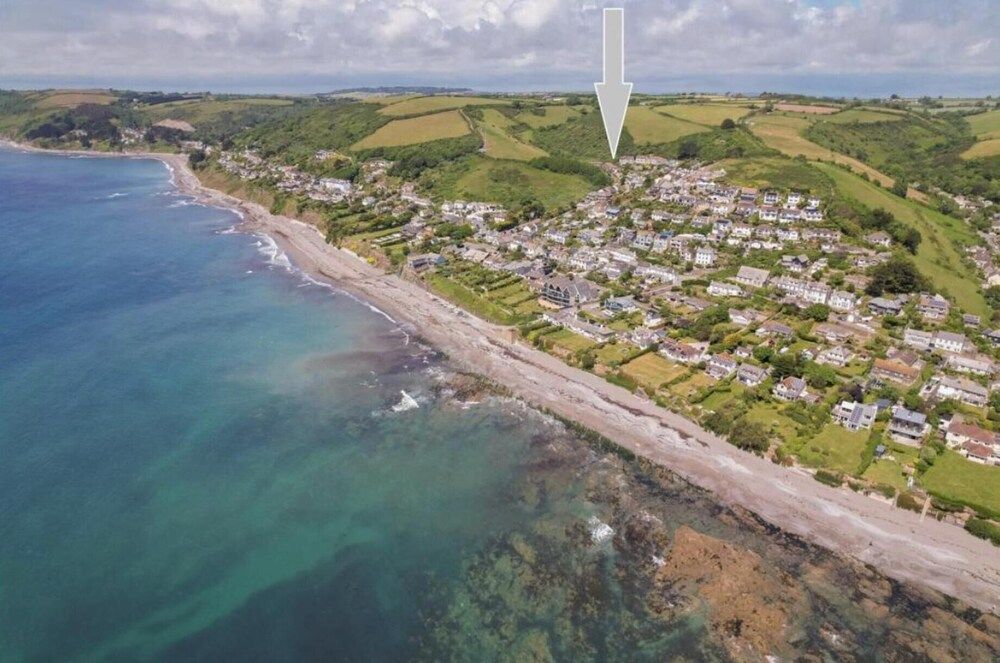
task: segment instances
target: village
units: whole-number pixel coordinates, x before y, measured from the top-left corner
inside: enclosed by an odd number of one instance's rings
[[[219,154],[220,167],[243,179],[267,179],[280,190],[406,221],[401,225],[352,237],[345,243],[351,250],[387,264],[476,315],[515,328],[521,339],[690,417],[741,446],[787,464],[799,464],[832,483],[843,483],[890,502],[921,491],[915,481],[921,472],[933,477],[935,459],[946,452],[966,463],[1000,467],[1000,435],[995,430],[1000,411],[997,355],[1000,332],[935,291],[871,294],[872,270],[905,249],[886,231],[847,236],[827,214],[828,201],[810,192],[747,188],[728,184],[725,170],[651,156],[626,157],[605,168],[613,184],[590,193],[572,208],[524,220],[494,203],[433,200],[420,194],[419,183],[396,183],[387,174],[392,164],[381,159],[366,162],[355,182],[317,178],[285,165],[274,165],[248,152]],[[999,214],[992,231],[982,233],[984,244],[967,250],[987,286],[1000,277],[992,265],[1000,243]]]

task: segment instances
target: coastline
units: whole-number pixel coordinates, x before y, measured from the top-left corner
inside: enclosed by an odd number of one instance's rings
[[[721,503],[747,509],[773,525],[840,554],[848,555],[895,579],[933,588],[996,614],[1000,609],[1000,549],[951,525],[931,520],[921,521],[920,515],[838,488],[826,487],[801,470],[783,467],[741,451],[692,422],[589,373],[571,367],[552,356],[513,340],[508,329],[480,320],[412,283],[392,274],[386,274],[348,252],[328,245],[318,228],[293,219],[272,215],[260,206],[203,186],[190,168],[185,155],[158,153],[110,153],[46,150],[0,140],[0,146],[43,153],[95,157],[156,159],[166,164],[178,189],[205,204],[235,211],[243,217],[242,229],[272,237],[297,267],[313,278],[330,283],[383,311],[450,356],[457,365],[498,382],[527,403],[580,423],[714,494]]]

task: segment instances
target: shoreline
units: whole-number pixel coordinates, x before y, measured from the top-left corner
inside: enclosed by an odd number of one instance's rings
[[[801,469],[784,467],[738,449],[694,423],[587,372],[568,366],[557,358],[512,339],[509,329],[485,322],[411,282],[380,270],[347,251],[328,245],[318,228],[288,217],[272,215],[261,206],[203,186],[189,166],[186,155],[163,153],[111,153],[48,150],[0,140],[0,147],[43,153],[108,158],[157,159],[168,166],[174,186],[200,203],[233,211],[242,217],[241,230],[269,235],[304,274],[332,285],[378,309],[448,355],[454,364],[502,384],[526,403],[582,425],[712,493],[721,504],[746,509],[772,525],[822,547],[870,565],[885,576],[917,586],[926,586],[1000,615],[1000,549],[949,524],[931,520],[844,489],[825,486]]]

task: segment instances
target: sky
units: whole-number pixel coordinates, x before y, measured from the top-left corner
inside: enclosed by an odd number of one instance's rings
[[[1000,0],[624,0],[609,3],[555,0],[5,0],[0,3],[0,87],[100,86],[137,89],[293,92],[317,92],[356,86],[431,85],[505,91],[588,90],[601,78],[601,11],[604,6],[624,6],[626,77],[638,92],[704,91],[725,92],[795,91],[839,96],[930,95],[958,96],[1000,94]]]

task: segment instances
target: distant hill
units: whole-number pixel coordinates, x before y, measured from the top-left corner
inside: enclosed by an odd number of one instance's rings
[[[406,94],[418,94],[422,95],[468,93],[474,91],[470,88],[459,88],[424,86],[380,86],[378,87],[360,87],[339,89],[327,93],[323,93],[316,96],[331,96],[355,93],[374,94],[387,94],[391,95]]]

